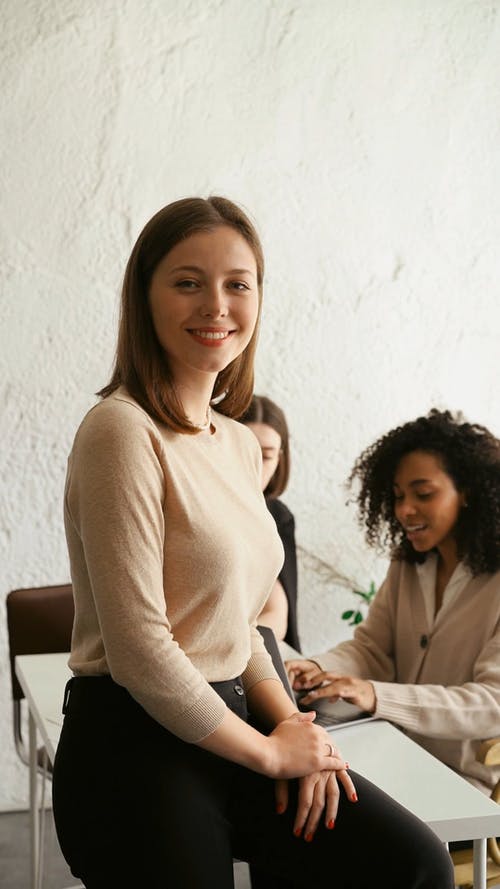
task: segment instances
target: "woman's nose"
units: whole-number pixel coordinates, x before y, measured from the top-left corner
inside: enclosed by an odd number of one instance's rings
[[[207,286],[203,293],[203,297],[200,308],[200,313],[205,317],[223,317],[228,313],[226,295],[223,287],[215,283]]]
[[[396,504],[396,510],[399,518],[406,518],[411,516],[415,514],[416,512],[415,504],[409,499],[406,499],[397,503]]]

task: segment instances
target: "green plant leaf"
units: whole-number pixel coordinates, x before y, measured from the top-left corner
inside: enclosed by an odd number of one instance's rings
[[[367,590],[363,590],[353,589],[352,592],[354,595],[359,596],[369,607],[376,593],[377,589],[375,582],[371,581]],[[348,620],[350,626],[356,625],[362,622],[364,618],[363,613],[358,609],[349,609],[351,610],[344,611],[341,616],[343,620]]]

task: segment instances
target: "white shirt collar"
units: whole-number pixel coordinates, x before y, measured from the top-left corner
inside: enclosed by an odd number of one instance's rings
[[[427,555],[425,562],[415,565],[423,595],[428,623],[431,628],[435,621],[435,589],[438,557],[436,553],[432,552]],[[441,607],[441,611],[453,601],[472,578],[472,574],[469,568],[462,562],[458,563],[445,588]]]

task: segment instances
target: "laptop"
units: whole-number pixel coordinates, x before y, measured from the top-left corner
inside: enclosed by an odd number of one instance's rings
[[[374,715],[365,711],[353,704],[338,698],[334,703],[322,700],[306,706],[301,704],[300,699],[306,695],[306,691],[297,692],[292,689],[286,670],[283,658],[273,630],[260,624],[258,629],[262,636],[267,650],[271,657],[275,668],[288,694],[300,711],[305,712],[312,710],[316,711],[315,723],[326,729],[337,729],[350,725],[361,720],[368,721],[376,719]],[[296,651],[285,643],[283,648],[286,652],[287,659],[304,659],[303,655]]]

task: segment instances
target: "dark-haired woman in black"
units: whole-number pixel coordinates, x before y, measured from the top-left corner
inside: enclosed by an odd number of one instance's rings
[[[259,616],[259,623],[272,627],[277,640],[283,640],[297,651],[301,651],[298,629],[297,612],[297,566],[294,516],[284,502],[280,499],[288,483],[290,468],[290,450],[288,425],[283,410],[267,396],[254,395],[249,407],[240,420],[255,433],[260,445],[262,454],[262,487],[268,509],[273,517],[284,548],[284,563],[278,578],[264,607]]]

